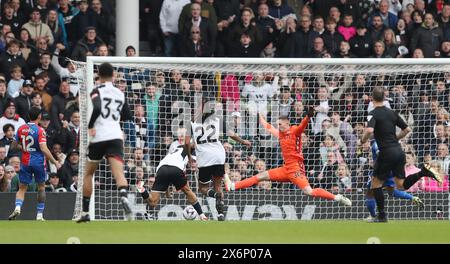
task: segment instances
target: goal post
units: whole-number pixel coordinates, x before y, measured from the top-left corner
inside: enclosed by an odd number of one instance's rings
[[[388,196],[386,206],[391,219],[450,219],[450,201],[448,184],[450,124],[449,115],[450,59],[369,59],[191,58],[141,57],[88,57],[86,63],[75,62],[84,72],[80,93],[80,171],[74,218],[78,217],[81,211],[83,173],[85,166],[88,142],[87,125],[92,108],[89,95],[95,85],[96,68],[103,62],[110,62],[116,68],[115,85],[124,90],[134,119],[123,122],[125,151],[125,175],[130,183],[129,191],[136,219],[178,220],[182,219],[182,209],[188,204],[183,194],[174,191],[173,197],[162,198],[156,210],[148,211],[133,186],[137,179],[144,179],[148,188],[152,185],[158,163],[185,133],[189,133],[188,124],[198,112],[200,103],[211,102],[210,107],[222,117],[221,140],[227,152],[226,171],[233,180],[246,179],[264,170],[279,167],[283,163],[277,139],[266,132],[257,119],[260,113],[274,126],[278,117],[288,115],[292,125],[298,124],[310,106],[316,108],[316,113],[302,136],[306,174],[311,185],[347,196],[354,201],[352,208],[344,208],[336,203],[307,197],[292,183],[261,183],[248,189],[225,194],[226,220],[245,220],[272,219],[276,220],[347,219],[363,219],[369,215],[365,207],[366,184],[373,167],[372,151],[369,144],[360,145],[358,140],[366,123],[367,115],[371,108],[370,99],[372,88],[379,86],[384,87],[387,98],[386,105],[397,111],[414,131],[401,143],[407,155],[407,174],[415,172],[424,162],[430,162],[442,170],[445,176],[444,184],[440,187],[432,180],[424,178],[407,192],[424,200],[425,209],[416,208],[411,201]],[[94,190],[90,210],[91,220],[124,220],[115,184],[107,164],[103,161],[94,177]],[[198,168],[187,169],[188,182],[199,198],[203,209],[210,218],[215,219],[217,214],[213,200],[201,196],[197,189]],[[229,138],[230,129],[253,144],[249,149]]]

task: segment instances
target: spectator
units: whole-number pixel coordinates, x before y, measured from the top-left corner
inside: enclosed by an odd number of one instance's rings
[[[165,56],[172,57],[178,54],[178,46],[179,37],[178,20],[182,10],[183,6],[189,4],[189,0],[164,0],[159,17],[160,21],[161,30],[164,36],[164,48]]]
[[[331,58],[331,54],[330,53],[325,47],[323,38],[319,36],[318,36],[314,39],[313,44],[313,48],[309,56],[307,57],[316,58]]]
[[[84,74],[82,69],[77,67],[72,61],[68,63],[66,68],[62,67],[59,62],[58,59],[60,52],[59,48],[57,48],[55,51],[51,61],[51,65],[53,69],[59,76],[61,80],[66,78],[70,86],[70,91],[74,96],[78,96],[79,91],[80,87],[80,80]],[[59,46],[61,48],[63,47]]]
[[[373,54],[372,58],[390,58],[390,55],[385,53],[385,46],[384,42],[380,41],[376,41],[373,46]]]
[[[79,148],[80,134],[80,114],[78,110],[75,111],[70,114],[70,121],[62,120],[61,137],[61,142],[63,142],[64,149],[64,153],[68,153],[70,150]]]
[[[351,174],[347,164],[343,163],[341,163],[340,165],[339,163],[337,170],[337,175],[336,173],[337,178],[336,182],[333,186],[332,188],[334,192],[339,193],[348,192],[352,191],[352,183]]]
[[[45,192],[66,192],[67,190],[63,187],[61,186],[59,177],[58,176],[56,173],[49,173],[49,178],[46,182],[45,187]]]
[[[19,35],[20,28],[22,24],[18,17],[14,15],[14,10],[10,3],[5,3],[3,6],[3,15],[1,16],[0,23],[1,26],[5,25],[9,25],[11,27],[11,31],[17,36]]]
[[[183,47],[181,51],[181,56],[188,57],[210,57],[212,54],[212,50],[210,49],[214,46],[210,46],[207,41],[203,39],[202,33],[201,29],[197,26],[192,26],[190,30],[190,35],[188,39],[184,41],[184,43]]]
[[[191,0],[192,4],[188,4],[185,5],[182,10],[179,19],[179,27],[184,25],[182,24],[184,23],[192,18],[191,15],[191,6],[196,3],[201,5],[201,16],[207,18],[216,28],[217,24],[217,16],[214,7],[205,0]],[[178,29],[181,31],[181,28]]]
[[[268,191],[272,189],[272,182],[270,181],[259,181],[257,185],[257,189],[262,190]]]
[[[307,57],[307,55],[311,53],[313,46],[314,40],[318,35],[318,33],[313,31],[310,27],[311,25],[311,18],[308,16],[303,16],[300,21],[300,30],[296,32],[296,57]]]
[[[138,54],[136,54],[136,49],[132,46],[131,45],[127,47],[125,51],[126,56],[129,57],[134,57]]]
[[[15,172],[13,167],[9,165],[7,166],[5,166],[5,176],[4,176],[6,180],[7,184],[7,191],[9,192],[13,192],[12,187],[12,179],[16,176],[16,172]]]
[[[271,17],[280,19],[288,15],[295,15],[295,14],[292,8],[286,3],[285,4],[283,0],[273,0],[272,4],[269,9],[269,14]]]
[[[144,99],[146,103],[146,107],[148,132],[148,146],[151,150],[155,147],[156,143],[156,134],[158,127],[159,104],[159,100],[161,96],[161,92],[157,92],[156,86],[151,83],[147,83],[146,88],[146,94],[144,95]]]
[[[438,15],[437,19],[436,19],[439,25],[439,26],[442,30],[444,35],[444,39],[446,40],[450,40],[450,3],[448,2],[443,3],[442,12]]]
[[[392,28],[390,29],[396,28],[398,19],[397,15],[393,13],[389,12],[389,1],[387,0],[381,0],[379,4],[379,10],[375,12],[374,13],[370,19],[369,17],[368,25],[371,25],[373,20],[375,16],[379,16],[381,18],[382,22],[386,28]]]
[[[7,155],[6,146],[3,146],[1,143],[0,146],[0,165],[5,166],[6,164],[7,159]]]
[[[35,92],[39,93],[42,99],[42,101],[44,108],[46,112],[50,112],[50,107],[52,103],[52,97],[47,91],[47,87],[46,89],[47,84],[44,78],[44,76],[45,75],[41,74],[35,77]]]
[[[63,165],[59,171],[58,172],[58,176],[61,182],[63,187],[67,190],[70,190],[70,186],[71,186],[73,182],[72,178],[74,175],[78,175],[79,155],[79,151],[76,149],[72,149],[68,154]]]
[[[297,19],[294,17],[287,17],[285,24],[285,30],[281,33],[279,37],[276,41],[277,51],[277,57],[289,58],[299,56],[303,56],[304,51],[300,50],[301,46],[300,43],[301,39],[297,33]],[[314,34],[318,34],[316,31]]]
[[[218,37],[217,46],[215,51],[217,56],[223,56],[230,53],[229,47],[225,45],[228,43],[229,29],[230,25],[235,21],[237,21],[240,16],[240,4],[239,0],[215,0],[213,4],[216,12],[217,18]]]
[[[308,1],[303,1],[312,8],[313,15],[314,14],[319,15],[325,18],[328,18],[330,9],[335,8],[340,4],[340,0],[310,0]]]
[[[59,15],[57,11],[55,10],[49,10],[48,15],[46,21],[46,23],[49,27],[52,33],[55,45],[57,44],[61,44],[65,46],[65,47],[69,47],[68,45],[66,28],[64,23],[64,19],[62,15]]]
[[[442,58],[450,58],[450,41],[443,41],[441,45],[441,49],[440,52]]]
[[[349,41],[350,39],[356,35],[356,28],[357,27],[353,26],[353,16],[350,14],[345,14],[344,16],[342,25],[338,26],[337,30],[343,37],[345,41]]]
[[[19,157],[17,156],[11,156],[8,162],[9,163],[6,167],[6,171],[9,172],[13,171],[14,176],[12,177],[11,182],[11,192],[17,192],[19,187],[20,179],[19,181],[20,162],[21,162]],[[35,182],[34,176],[30,184],[28,185],[27,192],[37,192],[37,185]]]
[[[235,183],[236,182],[240,181],[242,178],[241,172],[237,170],[232,170],[230,173],[230,180]]]
[[[340,33],[336,31],[336,23],[333,19],[329,18],[326,22],[325,26],[327,30],[323,33],[322,37],[326,48],[330,55],[338,53],[340,44],[343,40],[344,42],[344,38]]]
[[[12,98],[16,98],[19,94],[21,88],[24,82],[24,81],[22,73],[22,68],[18,65],[16,65],[11,68],[11,78],[9,82],[8,83],[8,93]]]
[[[115,21],[113,17],[110,12],[103,8],[102,2],[99,0],[92,0],[91,5],[92,10],[93,10],[96,21],[97,28],[100,39],[108,45],[112,47],[113,43],[113,38],[116,30],[115,25]],[[64,0],[62,1],[68,1]]]
[[[25,122],[20,116],[16,114],[16,107],[15,103],[11,100],[6,103],[4,115],[0,118],[0,127],[3,127],[2,128],[7,124],[12,124],[14,127],[14,133],[16,133],[18,128],[26,123]],[[0,138],[4,138],[4,133],[2,129],[0,132]]]
[[[20,51],[20,43],[16,40],[11,40],[7,45],[7,51],[1,54],[0,57],[0,72],[3,73],[9,73],[13,67],[17,65],[21,67],[25,77],[29,76],[28,70],[28,66],[24,58],[21,54]],[[9,81],[10,77],[6,75],[6,80]]]
[[[254,78],[253,82],[245,85],[243,89],[241,94],[243,98],[248,98],[248,109],[250,117],[257,117],[259,112],[262,116],[267,116],[268,106],[268,100],[273,97],[276,91],[276,87],[270,84],[265,82],[264,75],[260,72],[256,72],[253,78]],[[250,136],[255,136],[256,132],[254,126],[250,132]]]
[[[34,75],[36,76],[44,72],[48,75],[49,79],[49,81],[48,86],[52,88],[53,87],[58,87],[59,83],[60,83],[60,79],[58,75],[51,64],[52,56],[49,52],[43,51],[40,55],[40,60],[39,58],[40,63],[36,70],[35,69]],[[57,91],[54,89],[50,89],[49,92],[52,96],[56,95]]]
[[[341,13],[339,9],[335,6],[334,6],[329,9],[329,13],[328,18],[331,18],[335,20],[337,24],[340,24],[341,22],[341,18],[340,20],[341,14]]]
[[[25,122],[30,122],[29,118],[28,113],[32,105],[32,100],[31,96],[33,92],[33,85],[31,81],[32,80],[26,80],[24,82],[19,95],[15,98],[16,110],[17,114],[25,120]]]
[[[443,39],[443,35],[442,30],[434,20],[432,13],[427,13],[424,18],[424,22],[420,28],[418,28],[416,32],[414,32],[411,38],[410,49],[415,50],[416,48],[420,48],[423,51],[425,59],[426,58],[440,57],[440,44]]]
[[[327,117],[328,119],[328,112],[330,108],[329,101],[329,96],[328,89],[325,87],[319,87],[317,93],[317,102],[315,103],[315,107],[314,107],[316,112],[314,120],[314,122],[310,122],[313,124],[313,131],[315,135],[322,132],[322,123]]]
[[[53,156],[60,164],[64,164],[66,159],[67,155],[62,152],[62,148],[61,144],[57,143],[53,143],[51,147],[51,152]],[[58,170],[55,164],[50,161],[48,161],[48,171],[51,173],[57,173],[58,171]]]
[[[65,21],[66,19],[67,25],[65,22],[64,24],[66,28],[69,48],[74,46],[77,42],[77,41],[81,39],[86,31],[86,28],[91,27],[98,27],[97,23],[96,16],[92,10],[93,9],[89,9],[88,1],[83,0],[79,2],[79,11],[80,12],[76,13],[76,9],[68,5],[64,8],[67,15]],[[61,16],[65,11],[60,10]],[[72,11],[69,10],[72,9]]]
[[[359,23],[356,28],[356,33],[357,33],[354,37],[350,39],[350,43],[351,51],[356,57],[361,58],[366,58],[370,56],[371,52],[371,40],[370,36],[367,32],[367,29],[363,23]]]
[[[323,17],[319,16],[315,16],[313,19],[313,30],[319,34],[320,35],[322,35],[325,31],[324,21]]]
[[[94,55],[97,56],[110,56],[110,51],[109,53],[108,45],[104,44],[106,43],[102,43],[98,45],[96,50],[94,51]]]
[[[5,173],[5,169],[3,165],[0,165],[0,192],[9,192],[8,187],[9,183],[7,178],[6,177]]]
[[[369,27],[369,34],[371,42],[371,43],[375,43],[377,41],[382,40],[380,39],[384,36],[382,34],[387,27],[383,24],[382,17],[379,15],[375,14],[372,18],[368,27]]]
[[[260,3],[258,7],[258,15],[255,21],[258,28],[262,35],[262,38],[267,38],[274,30],[276,26],[275,25],[275,21],[274,17],[270,16],[269,13],[269,8],[267,4],[265,3]]]
[[[334,55],[334,57],[341,58],[356,58],[356,56],[352,53],[350,51],[350,46],[349,42],[345,41],[341,41],[340,44],[339,48],[339,52],[338,53]]]
[[[314,180],[315,184],[313,185],[317,185],[324,189],[331,190],[334,184],[335,184],[338,167],[338,163],[335,156],[335,152],[330,151],[326,155],[326,162],[323,166],[320,172],[314,172],[315,179]]]
[[[162,39],[162,35],[160,27],[159,16],[162,6],[163,0],[144,0],[142,5],[140,5],[141,9],[140,16],[142,20],[142,23],[144,27],[143,31],[147,34],[147,40],[149,44],[149,48],[151,56],[160,55],[162,51],[163,43]],[[187,13],[190,13],[189,7],[187,9]],[[211,5],[211,9],[214,10],[212,7]]]
[[[192,27],[195,26],[200,29],[200,35],[202,39],[208,46],[211,53],[214,53],[214,49],[216,45],[217,28],[216,24],[209,20],[208,18],[201,16],[201,6],[199,2],[190,4],[191,9],[191,13],[190,18],[182,22],[180,17],[178,28],[179,26],[179,32],[181,37],[183,41],[186,41],[192,37]]]
[[[450,161],[449,148],[447,144],[442,143],[438,145],[437,150],[436,156],[435,160],[439,163],[440,168],[444,175],[449,175]]]
[[[51,113],[50,111],[52,125],[53,125],[56,130],[60,130],[62,126],[62,121],[68,119],[68,114],[67,116],[65,112],[67,103],[75,99],[73,95],[70,92],[70,87],[67,81],[63,81],[60,85],[59,92],[58,94],[54,96],[51,105]]]
[[[424,54],[422,50],[423,49],[417,48],[413,51],[412,59],[413,58],[424,58]]]
[[[12,143],[13,142],[15,141],[15,130],[13,125],[11,124],[5,124],[2,129],[4,134],[4,137],[0,139],[0,146],[5,147],[5,158],[4,156],[2,160],[3,160],[10,154],[14,154],[19,151],[11,151],[11,153],[9,153],[9,150]]]
[[[253,23],[254,17],[253,11],[249,8],[244,8],[241,13],[241,20],[230,27],[230,32],[228,38],[228,46],[233,50],[239,45],[239,41],[242,45],[242,36],[244,33],[249,36],[250,40],[251,40],[254,47],[259,47],[262,45],[261,51],[265,46],[263,43],[263,35],[259,28]],[[258,54],[256,57],[260,54],[252,48],[250,48],[250,52]]]
[[[281,88],[280,93],[279,105],[280,111],[280,116],[291,116],[291,112],[293,107],[294,101],[295,100],[291,97],[291,93],[290,90],[288,86],[285,86]]]
[[[390,57],[392,58],[396,58],[401,57],[401,54],[399,54],[399,46],[397,43],[397,42],[394,31],[391,29],[386,29],[383,34],[382,42],[383,40],[386,48],[385,54]]]
[[[47,24],[43,23],[41,19],[41,14],[39,9],[38,8],[34,8],[30,14],[30,18],[31,18],[29,22],[23,25],[23,28],[27,29],[30,33],[31,38],[35,41],[37,41],[37,39],[42,37],[46,39],[50,45],[52,45],[54,41],[52,31]]]
[[[104,42],[101,39],[97,37],[97,32],[96,28],[92,27],[87,27],[85,31],[85,36],[76,43],[73,49],[71,57],[73,60],[82,61],[86,61],[86,57],[94,55],[94,53],[98,46]]]

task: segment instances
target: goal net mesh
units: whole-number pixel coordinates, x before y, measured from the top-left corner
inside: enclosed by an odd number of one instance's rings
[[[113,64],[117,72],[113,83],[123,90],[134,118],[123,122],[125,153],[125,175],[129,183],[129,191],[136,219],[182,219],[182,209],[188,205],[184,195],[173,190],[172,196],[162,198],[156,210],[149,212],[134,186],[137,180],[144,180],[150,190],[155,179],[158,162],[173,148],[181,144],[188,122],[193,118],[197,102],[212,102],[213,107],[222,114],[221,141],[226,151],[226,172],[234,182],[283,165],[279,142],[260,126],[257,116],[261,114],[275,126],[278,116],[288,116],[292,124],[299,124],[310,106],[317,110],[302,137],[306,174],[312,187],[318,187],[347,196],[354,202],[350,209],[336,203],[307,197],[291,182],[261,182],[254,187],[225,194],[226,220],[290,219],[363,219],[369,215],[365,207],[366,184],[373,170],[373,156],[370,143],[359,144],[371,107],[371,92],[374,87],[384,86],[387,106],[395,110],[414,131],[400,142],[407,156],[406,175],[417,172],[424,162],[431,162],[442,170],[445,180],[441,187],[431,178],[423,178],[407,192],[425,201],[425,209],[418,208],[411,201],[394,197],[385,191],[387,211],[391,219],[424,219],[449,218],[448,169],[450,161],[448,140],[450,136],[448,91],[450,84],[450,65],[352,65],[220,64],[153,63],[133,64],[124,62]],[[108,165],[104,159],[95,175],[94,194],[95,220],[124,220],[115,184]],[[84,171],[88,141],[87,125],[90,114],[90,88],[86,84],[86,63],[76,65],[85,69],[80,96],[80,104],[82,125],[80,171]],[[214,199],[202,197],[197,190],[198,169],[195,165],[187,170],[188,183],[197,195],[207,216],[215,220],[217,214]],[[251,148],[241,145],[226,136],[229,129],[252,143]],[[83,177],[79,177],[77,200],[74,218],[81,212],[82,184]],[[94,68],[94,75],[98,64]]]

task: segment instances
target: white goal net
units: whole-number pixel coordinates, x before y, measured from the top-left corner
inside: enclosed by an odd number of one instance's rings
[[[394,59],[357,60],[245,59],[143,58],[89,57],[87,64],[77,64],[85,70],[80,97],[80,109],[82,128],[80,150],[80,171],[84,171],[88,141],[87,126],[90,111],[88,94],[94,85],[96,68],[102,62],[111,62],[116,69],[115,85],[125,93],[134,118],[123,122],[125,153],[125,175],[129,182],[129,196],[133,204],[136,219],[178,220],[182,219],[182,210],[188,204],[183,194],[175,192],[172,197],[163,198],[155,210],[149,211],[134,187],[137,180],[145,180],[147,189],[152,187],[158,163],[170,149],[181,143],[187,124],[193,117],[196,102],[211,102],[222,115],[221,141],[226,151],[226,171],[234,182],[283,165],[278,141],[261,127],[257,117],[259,113],[275,126],[278,116],[288,116],[292,124],[298,124],[306,114],[308,107],[315,107],[316,113],[302,136],[306,173],[312,186],[323,188],[333,193],[343,194],[353,201],[352,208],[345,208],[334,202],[307,197],[291,182],[262,182],[251,188],[225,194],[226,220],[363,219],[369,215],[365,205],[366,184],[374,168],[371,144],[358,144],[365,126],[368,112],[372,109],[371,94],[373,87],[385,87],[386,104],[399,113],[414,131],[400,142],[407,155],[406,175],[416,172],[424,162],[432,162],[441,168],[445,179],[441,187],[431,178],[423,178],[407,192],[424,200],[424,209],[415,206],[410,200],[389,196],[386,203],[389,219],[449,219],[449,194],[448,173],[450,161],[449,147],[450,131],[449,114],[450,60]],[[114,180],[107,164],[104,160],[95,176],[95,189],[91,204],[91,217],[100,220],[124,220]],[[198,169],[194,166],[186,171],[190,186],[197,194],[207,216],[215,220],[217,214],[214,199],[202,197],[197,190]],[[226,136],[229,129],[252,143],[251,147],[242,146]],[[82,177],[79,177],[77,202],[75,212],[75,218],[81,210]]]

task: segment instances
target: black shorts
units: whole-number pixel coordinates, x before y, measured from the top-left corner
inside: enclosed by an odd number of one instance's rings
[[[392,171],[393,176],[399,179],[405,179],[405,171],[404,167],[406,162],[406,157],[404,151],[399,147],[394,147],[386,149],[380,151],[374,165],[374,171],[373,175],[377,178],[384,181],[389,177]]]
[[[184,187],[187,183],[187,179],[185,174],[182,170],[177,167],[173,166],[165,165],[159,168],[157,172],[156,178],[153,186],[152,191],[159,192],[166,192],[170,184],[173,184],[177,190],[179,190]]]
[[[123,161],[124,152],[123,145],[123,141],[119,139],[113,139],[115,140],[110,140],[101,142],[91,143],[88,148],[88,157],[90,161],[99,161],[103,159],[103,157],[114,157],[119,159]]]
[[[211,182],[213,176],[214,177],[223,177],[225,173],[224,166],[225,165],[213,165],[211,166],[199,168],[199,177],[198,179],[200,183],[205,184]]]

